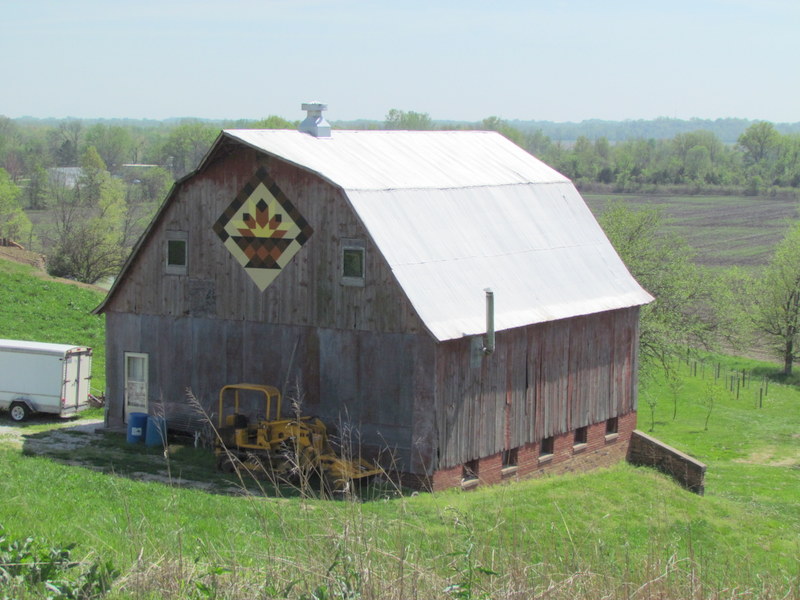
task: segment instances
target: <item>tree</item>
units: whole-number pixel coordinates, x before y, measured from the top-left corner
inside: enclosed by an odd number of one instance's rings
[[[73,119],[60,123],[58,129],[53,134],[54,138],[52,142],[55,146],[54,151],[56,162],[59,166],[76,166],[78,163],[82,126],[82,121]]]
[[[436,128],[430,116],[426,113],[419,113],[412,111],[407,112],[396,109],[391,109],[385,119],[385,128],[392,130],[432,130]]]
[[[125,174],[125,179],[128,184],[128,202],[133,204],[137,203],[160,202],[164,199],[173,182],[170,173],[161,167],[149,166],[139,166],[126,169]]]
[[[97,151],[93,146],[89,146],[84,152],[81,157],[80,164],[82,172],[79,178],[77,188],[77,199],[79,203],[88,206],[97,204],[100,200],[103,186],[108,182],[109,176],[104,162]]]
[[[482,120],[479,126],[480,129],[484,130],[495,131],[501,134],[505,137],[519,146],[523,146],[525,141],[521,132],[507,122],[495,116],[491,116]]]
[[[12,182],[8,174],[4,169],[0,168],[0,238],[19,239],[24,239],[30,234],[32,227],[31,223],[19,204],[18,199],[20,192],[19,188]]]
[[[70,278],[87,283],[94,283],[102,278],[115,274],[121,265],[132,242],[131,213],[126,205],[124,184],[121,180],[112,178],[95,149],[90,146],[84,153],[81,159],[83,173],[75,190],[54,187],[52,199],[56,219],[55,223],[56,235],[55,242],[47,257],[47,269],[51,275]]]
[[[693,252],[685,242],[675,236],[660,233],[661,215],[656,209],[643,209],[633,210],[620,203],[614,203],[603,212],[599,221],[621,258],[637,281],[655,297],[654,303],[642,307],[640,323],[640,344],[642,364],[646,371],[653,366],[664,366],[671,357],[685,350],[687,345],[710,345],[718,326],[709,307],[712,301],[711,289],[699,269],[693,262]]]
[[[298,128],[298,122],[289,121],[281,117],[273,115],[271,115],[266,118],[253,123],[248,127],[255,129],[289,129],[293,130]]]
[[[743,149],[747,163],[756,166],[766,160],[777,145],[780,135],[771,123],[762,121],[750,125],[739,137],[736,144]]]
[[[128,130],[119,126],[109,126],[99,123],[89,128],[86,134],[86,143],[94,146],[109,171],[116,174],[125,161],[130,161],[134,153],[134,144],[132,136]]]
[[[43,167],[38,166],[31,172],[25,194],[27,198],[28,202],[27,206],[33,210],[41,210],[46,208],[47,202],[48,173]]]
[[[178,178],[196,168],[209,149],[219,133],[219,129],[210,125],[195,121],[189,121],[180,124],[171,131],[166,141],[161,147],[159,164],[169,165],[174,177]]]
[[[767,337],[773,351],[783,360],[783,373],[788,376],[792,374],[793,362],[800,357],[800,222],[796,222],[776,248],[775,252],[762,277],[755,296],[754,324],[759,332]]]

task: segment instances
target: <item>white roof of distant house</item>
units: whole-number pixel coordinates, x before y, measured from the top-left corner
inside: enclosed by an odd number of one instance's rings
[[[646,304],[653,299],[630,275],[571,181],[497,133],[480,131],[333,131],[330,137],[318,137],[292,130],[225,130],[222,135],[295,164],[341,187],[423,322],[439,341],[485,332],[484,288],[491,288],[495,296],[495,323],[497,330]]]

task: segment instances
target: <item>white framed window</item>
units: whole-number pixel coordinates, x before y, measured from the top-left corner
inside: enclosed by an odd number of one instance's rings
[[[188,234],[184,231],[166,231],[165,264],[165,269],[167,274],[178,275],[186,275],[188,267]]]
[[[363,287],[365,284],[365,244],[362,240],[350,239],[343,239],[341,247],[341,281],[342,285]]]

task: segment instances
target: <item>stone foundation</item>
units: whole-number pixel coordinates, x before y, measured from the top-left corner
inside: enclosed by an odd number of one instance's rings
[[[632,435],[629,446],[627,459],[630,464],[653,467],[672,477],[687,489],[700,495],[704,495],[704,477],[706,469],[706,465],[646,434],[637,430]]]

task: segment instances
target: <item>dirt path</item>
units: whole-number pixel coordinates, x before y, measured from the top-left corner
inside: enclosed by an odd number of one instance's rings
[[[36,415],[24,423],[15,423],[4,413],[0,418],[0,446],[11,447],[27,454],[48,457],[64,464],[88,468],[101,472],[122,475],[138,481],[151,481],[179,487],[184,487],[229,495],[239,495],[243,493],[242,487],[220,480],[213,468],[209,472],[193,470],[194,476],[187,477],[187,469],[177,467],[180,472],[177,476],[168,469],[166,457],[181,448],[171,446],[163,452],[142,452],[143,446],[125,445],[121,439],[108,444],[108,436],[119,436],[103,429],[103,419],[60,419],[43,415]],[[96,457],[99,453],[104,457],[99,465]],[[131,463],[137,464],[131,469],[124,468]],[[203,480],[208,475],[209,481]]]
[[[0,442],[5,442],[21,448],[24,444],[33,448],[35,454],[46,454],[48,450],[54,451],[69,450],[89,445],[98,440],[101,435],[97,430],[103,427],[103,420],[97,419],[63,420],[61,422],[48,420],[46,421],[37,419],[26,423],[14,423],[5,415],[6,419],[0,420]],[[44,432],[40,428],[34,426],[46,423],[54,426]],[[36,448],[42,451],[37,453]],[[78,433],[83,435],[73,435]]]

